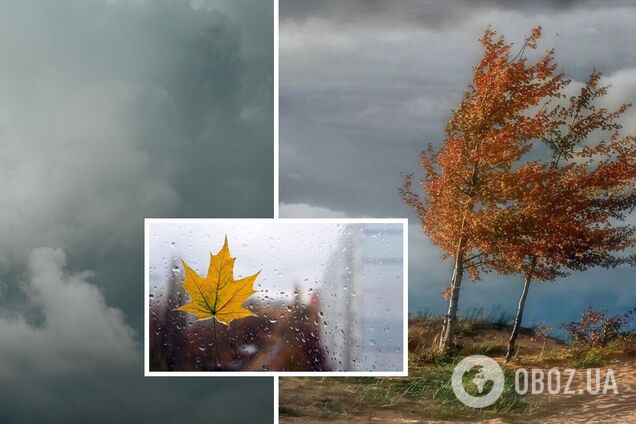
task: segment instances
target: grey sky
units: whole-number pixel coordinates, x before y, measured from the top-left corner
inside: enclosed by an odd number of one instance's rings
[[[142,374],[143,218],[167,216],[210,217],[272,217],[273,147],[272,117],[273,13],[271,2],[224,0],[64,0],[53,2],[44,0],[0,1],[0,176],[0,394],[0,422],[117,422],[170,422],[209,419],[210,409],[220,410],[220,422],[272,422],[272,380],[143,379]],[[231,408],[245,402],[249,398],[250,408]]]
[[[478,39],[488,24],[518,44],[534,25],[543,25],[545,35],[539,50],[556,47],[557,61],[565,72],[577,81],[584,80],[594,68],[605,73],[605,82],[615,85],[608,99],[610,105],[636,100],[636,26],[636,4],[626,1],[539,1],[535,2],[483,0],[479,1],[365,0],[341,2],[333,0],[308,1],[285,0],[281,1],[280,48],[280,186],[281,216],[385,216],[410,218],[410,311],[443,312],[445,304],[441,296],[450,276],[450,265],[439,266],[440,253],[422,234],[414,214],[401,201],[398,191],[401,172],[419,172],[417,155],[430,142],[439,145],[450,109],[458,103],[481,51]],[[590,303],[619,313],[636,304],[636,289],[631,268],[609,271],[597,270],[575,275],[548,287],[532,287],[525,322],[546,321],[554,326],[574,318]],[[487,314],[498,307],[511,313],[520,291],[518,280],[491,275],[477,284],[466,283],[459,307],[463,312],[482,306]],[[636,112],[632,109],[623,120],[625,131],[636,132]]]

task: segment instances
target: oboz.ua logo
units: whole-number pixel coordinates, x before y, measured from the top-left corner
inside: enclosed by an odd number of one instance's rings
[[[551,395],[564,394],[569,395],[576,394],[580,395],[587,394],[594,395],[619,394],[618,385],[612,369],[586,369],[584,373],[579,380],[586,383],[585,387],[574,388],[575,369],[561,369],[553,368],[549,370],[516,368],[514,390],[520,395],[530,394],[535,395],[547,392]],[[458,400],[467,406],[474,408],[483,408],[491,405],[499,399],[503,392],[505,379],[503,371],[497,362],[491,358],[481,355],[474,355],[465,358],[457,364],[452,375],[451,382],[453,391]],[[563,371],[566,375],[563,379],[561,375]]]

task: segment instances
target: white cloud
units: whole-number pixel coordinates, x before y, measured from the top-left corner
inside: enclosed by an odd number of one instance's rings
[[[0,180],[7,182],[0,192],[0,202],[5,206],[0,214],[0,237],[12,243],[3,242],[5,257],[0,257],[0,261],[12,260],[11,253],[43,245],[63,246],[69,248],[98,238],[102,243],[129,246],[134,243],[139,222],[130,216],[143,217],[146,210],[161,214],[171,211],[178,202],[178,196],[169,179],[162,175],[158,179],[151,159],[136,137],[137,132],[130,118],[131,109],[140,96],[145,96],[148,103],[157,103],[159,97],[147,90],[120,84],[106,84],[100,86],[72,88],[66,87],[65,101],[59,105],[57,96],[44,96],[29,106],[30,114],[26,115],[3,102],[5,122],[0,124],[4,153],[0,159]]]
[[[318,206],[302,203],[294,203],[290,204],[284,203],[280,203],[279,214],[281,218],[347,218],[348,216],[346,213]]]
[[[107,305],[99,289],[88,282],[91,273],[66,274],[64,270],[66,258],[63,250],[46,248],[32,250],[29,256],[28,278],[23,289],[28,293],[31,304],[42,316],[41,323],[34,324],[23,315],[2,311],[0,318],[0,381],[39,375],[55,375],[93,370],[114,364],[128,364],[133,362],[138,355],[132,330],[125,322],[121,311]]]
[[[271,417],[271,383],[261,379],[247,381],[229,378],[212,387],[207,379],[150,379],[143,377],[140,346],[134,341],[132,329],[126,324],[121,311],[107,305],[99,289],[90,282],[90,273],[71,274],[65,271],[65,253],[58,249],[38,248],[28,254],[28,276],[22,287],[29,293],[30,304],[18,313],[0,309],[0,422],[23,423],[83,422],[108,423],[120,421],[131,422],[157,422],[174,423],[209,418],[210,406],[221,405],[228,406],[216,416],[222,422],[260,422],[257,417]],[[243,398],[249,398],[253,408],[240,408]],[[32,320],[28,313],[36,311],[41,319]]]
[[[636,96],[636,67],[622,69],[610,75],[605,75],[602,81],[603,84],[609,84],[612,86],[609,91],[607,96],[605,105],[611,108],[615,108],[624,103],[633,103]],[[636,134],[636,107],[633,105],[623,116],[620,121],[623,126],[623,134]]]

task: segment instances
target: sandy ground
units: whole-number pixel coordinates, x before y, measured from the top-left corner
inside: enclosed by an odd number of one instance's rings
[[[613,369],[618,387],[618,394],[610,392],[606,394],[592,395],[587,394],[579,395],[565,395],[555,396],[550,399],[552,408],[559,412],[541,422],[548,423],[636,423],[636,359],[625,360],[605,367]],[[579,382],[577,388],[582,388],[585,384],[585,373],[580,371],[577,375]],[[605,374],[601,373],[601,381],[604,382]]]
[[[550,424],[557,423],[636,423],[636,359],[627,359],[605,367],[613,369],[619,393],[615,395],[611,390],[608,394],[591,395],[587,394],[565,395],[561,394],[547,397],[549,415],[540,416],[523,422],[537,422]],[[340,419],[318,420],[305,417],[286,417],[280,421],[283,424],[318,423],[352,424],[367,423],[407,423],[418,424],[433,423],[437,424],[454,423],[458,421],[432,421],[411,415],[406,416],[397,411],[373,411],[372,415],[361,417],[348,417]],[[585,387],[586,375],[585,370],[577,370],[571,388],[577,391]],[[480,422],[490,424],[511,423],[515,421],[495,419],[486,421],[465,421],[476,423]],[[605,380],[606,373],[604,370],[601,374],[601,383]]]

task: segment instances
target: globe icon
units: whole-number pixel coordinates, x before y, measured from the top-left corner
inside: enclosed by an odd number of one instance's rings
[[[465,358],[456,365],[451,380],[452,389],[458,400],[469,407],[478,408],[482,408],[491,405],[498,400],[503,392],[504,386],[504,373],[498,363],[491,358],[481,355],[474,355]],[[464,380],[465,374],[475,372],[475,368],[478,371],[470,378],[470,382],[475,386],[479,395],[475,396],[467,392],[464,386]],[[484,390],[489,381],[493,381],[492,386],[488,393],[484,394]]]
[[[472,382],[477,388],[479,394],[482,394],[483,392],[484,387],[487,382],[492,380],[487,378],[484,374],[483,368],[480,368],[479,372],[478,372],[472,380]]]

